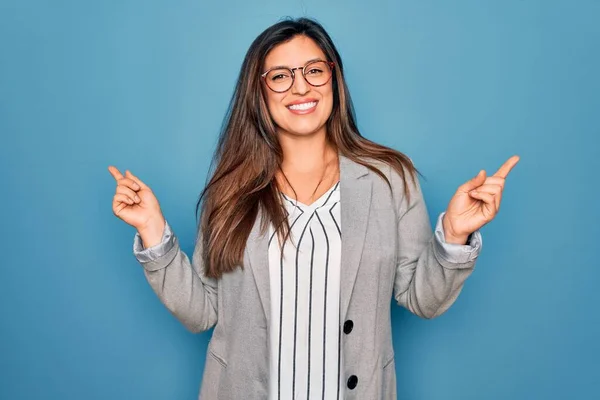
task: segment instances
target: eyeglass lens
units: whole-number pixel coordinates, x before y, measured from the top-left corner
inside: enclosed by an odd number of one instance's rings
[[[327,62],[321,61],[316,61],[306,65],[304,69],[304,77],[309,84],[315,86],[320,86],[325,84],[331,78],[331,69]],[[280,68],[269,71],[265,78],[265,80],[268,86],[273,90],[279,92],[283,92],[288,90],[292,86],[293,82],[292,71],[287,68]],[[302,70],[296,70],[297,73]]]

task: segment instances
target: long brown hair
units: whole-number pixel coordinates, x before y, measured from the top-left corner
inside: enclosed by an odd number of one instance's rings
[[[329,35],[319,23],[307,18],[282,20],[263,31],[252,43],[243,61],[235,89],[223,125],[211,166],[214,171],[206,186],[201,193],[196,208],[196,214],[201,206],[200,235],[203,247],[202,256],[206,266],[205,272],[207,276],[219,278],[223,274],[242,266],[244,250],[259,210],[267,217],[262,219],[262,233],[266,230],[269,221],[276,227],[278,235],[286,237],[289,232],[289,225],[275,177],[283,159],[283,151],[278,141],[276,127],[269,113],[262,91],[260,76],[266,56],[275,46],[288,41],[298,35],[303,35],[312,39],[335,65],[332,83],[334,100],[332,112],[326,124],[328,140],[340,154],[365,166],[379,175],[390,185],[384,174],[369,163],[369,159],[380,161],[392,166],[403,179],[405,192],[409,197],[409,190],[404,173],[405,168],[414,179],[417,171],[408,157],[398,151],[375,143],[363,137],[358,130],[353,106],[344,77],[342,60]]]

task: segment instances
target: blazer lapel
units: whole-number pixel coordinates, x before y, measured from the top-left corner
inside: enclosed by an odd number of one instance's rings
[[[342,252],[341,257],[340,317],[342,322],[345,319],[361,258],[367,226],[369,212],[371,200],[372,183],[370,179],[359,179],[369,173],[368,168],[340,155],[340,191]]]
[[[247,248],[250,266],[257,286],[259,295],[263,307],[268,327],[270,320],[270,279],[268,259],[268,233],[260,234],[260,227],[263,213],[259,211],[256,219],[247,241]]]

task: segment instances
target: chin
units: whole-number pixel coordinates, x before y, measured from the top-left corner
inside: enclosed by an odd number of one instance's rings
[[[300,126],[297,125],[293,126],[289,126],[284,130],[291,134],[296,135],[300,135],[305,136],[313,134],[320,130],[322,127],[322,125],[304,125]]]
[[[300,135],[309,135],[317,132],[322,129],[325,125],[325,121],[321,121],[321,118],[308,118],[304,117],[302,121],[287,121],[288,123],[282,125],[283,130],[291,134]]]

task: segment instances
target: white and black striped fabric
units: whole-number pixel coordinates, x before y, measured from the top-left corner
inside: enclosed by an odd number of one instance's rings
[[[341,231],[340,220],[340,191],[338,182],[311,205],[305,205],[283,195],[291,228],[291,239],[287,240],[282,252],[278,238],[271,225],[269,249],[270,289],[271,302],[270,335],[270,368],[271,374],[269,400],[308,399],[343,399],[344,386],[340,372],[341,367],[339,306],[340,290]]]

